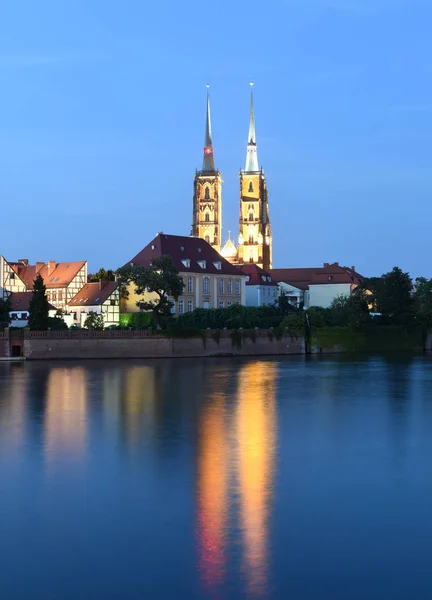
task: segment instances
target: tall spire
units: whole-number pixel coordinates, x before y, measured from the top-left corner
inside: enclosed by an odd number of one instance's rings
[[[202,171],[215,171],[213,150],[212,141],[211,128],[210,105],[209,88],[209,84],[207,84],[207,101],[206,118],[205,141],[203,159],[202,167]]]
[[[253,98],[253,81],[250,84],[251,89],[250,104],[250,113],[249,124],[248,141],[247,150],[246,165],[245,172],[255,172],[259,171],[257,153],[256,137],[255,126],[254,111]]]

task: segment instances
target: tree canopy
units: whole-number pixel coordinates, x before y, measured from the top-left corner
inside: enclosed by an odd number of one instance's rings
[[[423,277],[420,277],[415,280],[414,293],[414,299],[416,312],[419,320],[422,324],[429,327],[432,326],[432,279],[427,279]]]
[[[408,325],[413,321],[414,315],[415,302],[413,294],[413,285],[409,273],[405,273],[398,267],[394,267],[392,271],[384,274],[379,278],[371,278],[363,280],[361,289],[367,290],[369,294],[368,299],[374,311],[380,313],[382,316],[384,323],[394,325]]]
[[[42,331],[47,330],[49,326],[49,305],[46,294],[46,287],[42,278],[39,274],[35,280],[33,286],[33,294],[29,304],[29,318],[28,323],[31,330]]]
[[[122,294],[127,297],[128,293],[127,288],[131,282],[134,286],[135,293],[139,296],[143,296],[143,299],[137,302],[137,306],[143,310],[152,311],[155,324],[160,327],[161,316],[169,316],[174,305],[170,298],[177,300],[183,291],[184,283],[175,264],[169,256],[164,255],[153,259],[149,267],[144,267],[130,264],[119,269],[117,273],[119,277]]]
[[[91,330],[98,331],[102,331],[104,328],[104,319],[102,314],[98,314],[94,311],[90,311],[87,316],[84,322],[84,327]]]
[[[107,279],[110,281],[114,281],[115,279],[115,275],[114,270],[109,269],[105,270],[104,268],[100,268],[96,273],[92,274],[88,274],[87,278],[88,282],[97,282],[101,280],[102,279]]]

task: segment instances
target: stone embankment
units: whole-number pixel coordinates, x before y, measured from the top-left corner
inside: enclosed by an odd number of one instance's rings
[[[11,357],[23,357],[30,360],[63,359],[78,359],[87,358],[92,359],[115,358],[157,358],[231,356],[261,356],[305,354],[304,340],[285,335],[279,339],[271,332],[258,330],[246,331],[222,331],[218,332],[204,331],[200,337],[167,337],[152,335],[147,331],[118,330],[98,332],[82,330],[32,332],[27,330],[15,330],[5,329],[0,336],[0,356]]]

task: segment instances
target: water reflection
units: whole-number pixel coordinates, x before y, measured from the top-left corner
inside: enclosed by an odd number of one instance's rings
[[[199,436],[197,462],[197,483],[198,505],[197,511],[199,567],[205,588],[213,588],[221,584],[224,574],[226,558],[226,534],[228,513],[227,509],[228,501],[229,453],[227,427],[223,394],[219,393],[214,396],[203,410],[199,424]]]
[[[72,463],[78,464],[84,463],[86,450],[86,442],[88,422],[87,406],[88,378],[88,370],[82,367],[71,368],[66,366],[61,368],[52,368],[49,373],[47,389],[46,404],[44,424],[44,443],[45,463],[49,472],[57,464],[64,466],[65,461],[68,465]]]
[[[232,523],[238,516],[242,534],[242,571],[250,598],[264,596],[268,587],[268,569],[269,519],[276,445],[276,384],[278,368],[276,363],[256,361],[242,365],[238,372],[237,379],[236,405],[234,410],[227,408],[228,398],[222,391],[214,392],[201,412],[197,462],[197,505],[199,567],[204,587],[215,593],[225,579],[228,559],[228,534]]]
[[[278,368],[276,363],[258,362],[245,365],[238,374],[238,387],[236,425],[238,448],[238,481],[240,501],[240,519],[242,526],[244,571],[247,577],[249,595],[264,596],[268,587],[268,562],[269,512],[272,493],[274,463],[276,447],[276,427],[275,390]]]

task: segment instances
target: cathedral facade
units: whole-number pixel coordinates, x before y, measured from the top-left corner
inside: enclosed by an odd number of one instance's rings
[[[222,219],[222,180],[221,173],[215,169],[211,131],[209,94],[207,90],[207,108],[204,152],[202,170],[196,172],[194,183],[192,235],[203,238],[234,265],[255,264],[267,271],[272,268],[272,236],[268,202],[268,191],[263,169],[259,167],[257,151],[252,83],[251,85],[249,126],[245,169],[240,171],[239,216],[239,231],[236,246],[230,236],[221,251]]]

